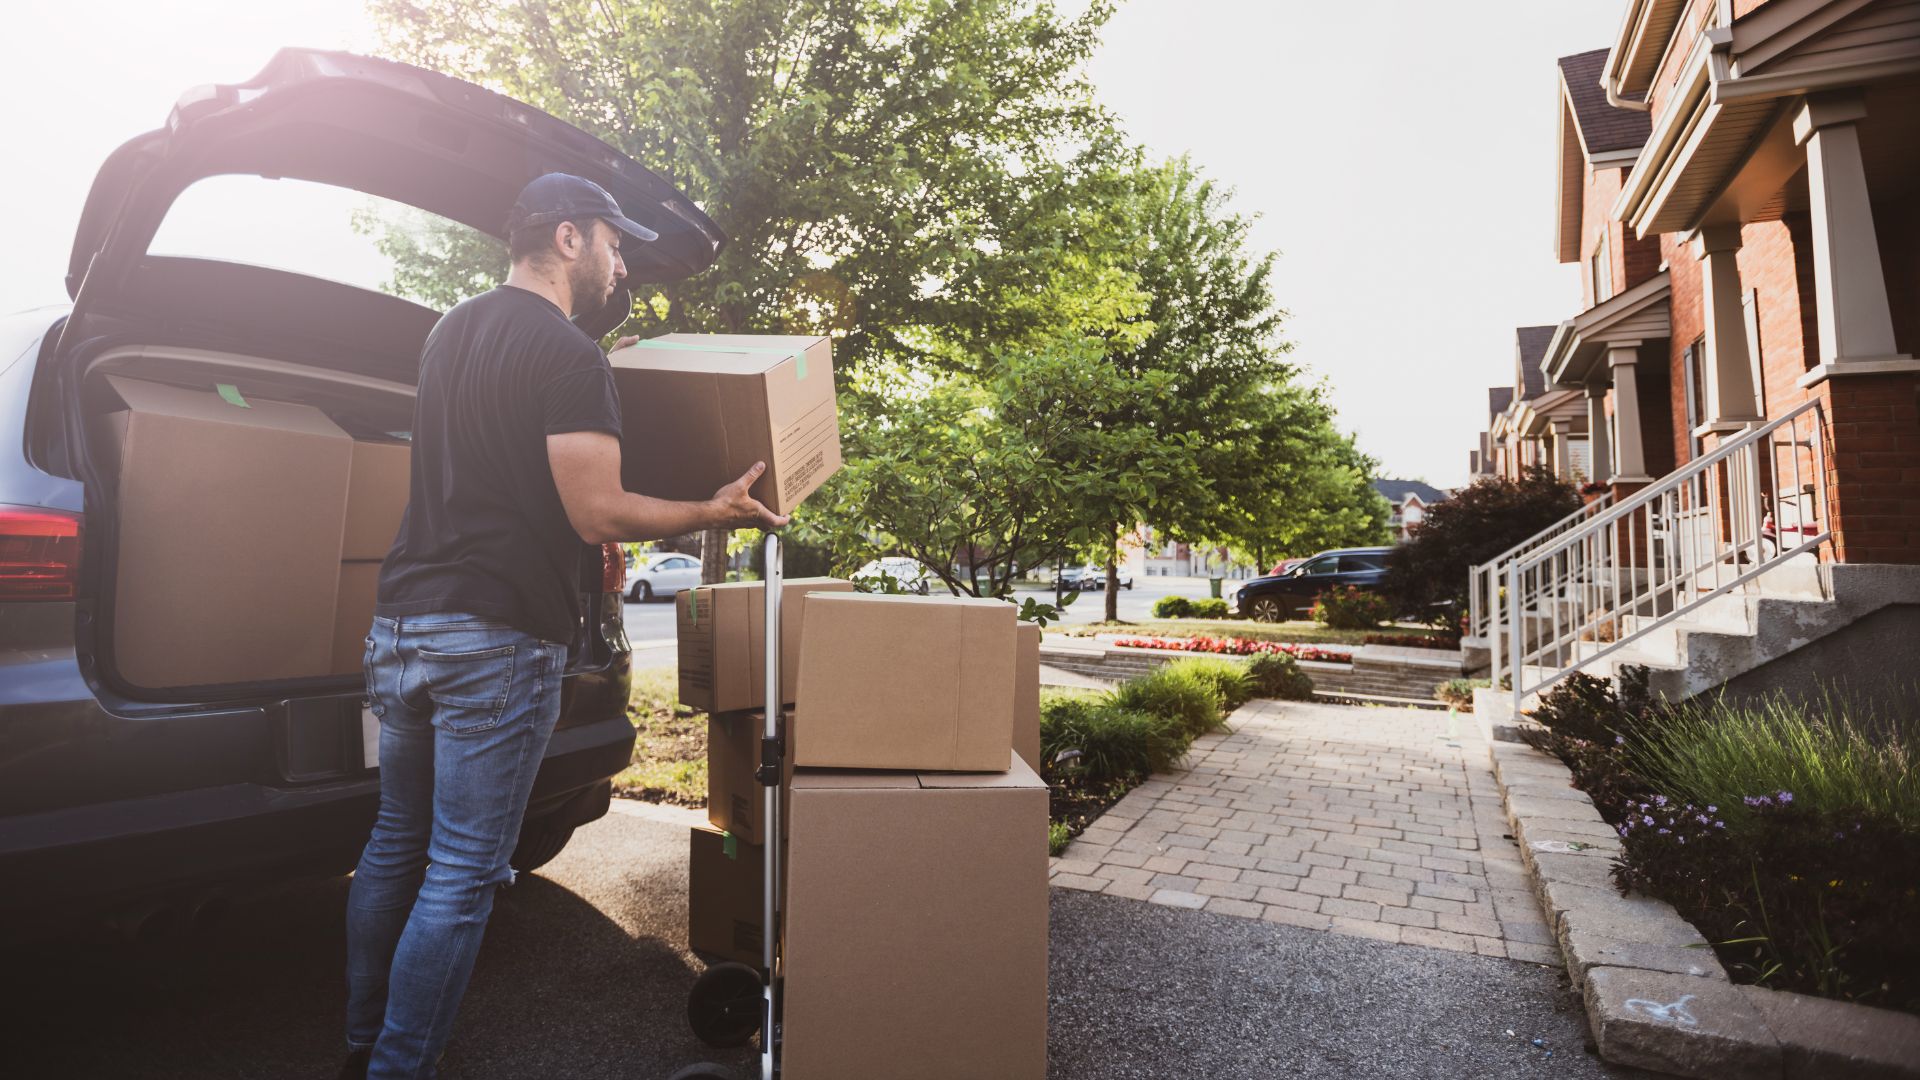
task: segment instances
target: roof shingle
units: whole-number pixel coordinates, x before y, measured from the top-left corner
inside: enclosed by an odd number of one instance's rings
[[[1556,324],[1515,328],[1521,379],[1519,385],[1524,387],[1523,400],[1533,400],[1546,392],[1545,374],[1539,366],[1558,328]]]
[[[1514,388],[1509,386],[1488,387],[1489,420],[1506,411],[1513,399]]]
[[[1609,104],[1599,80],[1609,49],[1603,48],[1558,59],[1584,147],[1589,155],[1616,150],[1636,149],[1644,145],[1650,133],[1651,112],[1617,108]]]
[[[1385,479],[1377,479],[1373,481],[1374,489],[1396,506],[1404,501],[1407,493],[1415,493],[1423,504],[1432,505],[1447,498],[1446,493],[1426,483],[1415,480]]]

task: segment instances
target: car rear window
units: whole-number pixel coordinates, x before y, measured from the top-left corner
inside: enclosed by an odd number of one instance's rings
[[[222,175],[204,178],[191,185],[174,201],[149,247],[150,254],[215,260],[287,271],[396,296],[442,311],[503,281],[508,263],[505,243],[465,225],[398,202],[348,189],[304,180],[266,178],[255,175]]]

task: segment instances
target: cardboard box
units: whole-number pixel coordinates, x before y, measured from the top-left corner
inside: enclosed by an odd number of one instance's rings
[[[342,533],[353,454],[352,438],[313,407],[231,395],[247,403],[238,405],[219,393],[107,376],[125,409],[103,419],[100,445],[116,474],[117,550],[111,621],[114,666],[124,680],[141,687],[172,687],[322,676],[332,667]]]
[[[1045,1076],[1048,996],[1047,791],[1033,771],[1017,759],[1009,772],[983,774],[875,773],[800,770],[794,778],[784,927],[785,1075],[789,1080],[908,1077],[918,1080],[1038,1080]]]
[[[342,560],[384,560],[394,543],[407,505],[410,488],[411,445],[403,442],[380,442],[356,440],[352,447],[352,465],[342,543]]]
[[[689,912],[688,937],[690,949],[760,968],[763,962],[764,882],[764,849],[715,829],[695,826],[690,831],[688,908]]]
[[[765,788],[755,778],[763,735],[761,713],[734,713],[709,716],[707,728],[709,776],[707,804],[709,822],[714,828],[734,834],[748,843],[764,843]],[[784,758],[783,785],[790,786],[794,773],[791,753]],[[785,731],[790,741],[793,728],[791,715],[787,713]],[[783,834],[791,835],[790,820],[782,813]]]
[[[705,500],[722,486],[739,478],[757,460],[769,466],[750,493],[777,513],[787,514],[840,467],[841,459],[830,342],[826,337],[671,334],[610,353],[623,416],[623,484],[628,490],[671,500]]]
[[[697,586],[676,595],[679,701],[686,706],[711,713],[765,708],[765,586],[760,581]],[[800,659],[804,608],[809,593],[853,591],[850,581],[825,577],[787,580],[783,585],[781,618],[782,704],[792,704]]]
[[[1016,624],[1017,638],[1013,722],[1013,748],[1022,760],[1037,773],[1041,772],[1040,751],[1039,653],[1042,629],[1035,623],[1020,622]]]
[[[811,597],[805,610],[793,746],[796,766],[811,767],[970,771],[1005,771],[1011,757],[1016,653],[1015,608],[1004,601],[966,597],[924,597],[849,593]]]
[[[371,628],[382,561],[357,560],[340,563],[333,635],[331,674],[358,674],[362,673],[365,656],[365,639]]]

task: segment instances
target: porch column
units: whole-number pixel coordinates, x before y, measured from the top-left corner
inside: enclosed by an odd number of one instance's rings
[[[1811,96],[1793,118],[1793,135],[1806,149],[1814,252],[1814,287],[1818,326],[1819,366],[1800,379],[1802,387],[1842,374],[1920,370],[1920,364],[1896,349],[1887,291],[1874,227],[1856,122],[1866,115],[1862,96],[1856,90]]]
[[[1697,232],[1690,246],[1701,264],[1706,360],[1706,419],[1715,430],[1733,431],[1765,418],[1759,413],[1744,319],[1737,255],[1742,242],[1739,225],[1706,226]]]
[[[1572,420],[1556,420],[1551,422],[1552,458],[1552,466],[1555,474],[1563,479],[1572,480],[1572,474],[1569,443],[1572,426]]]
[[[1585,387],[1590,446],[1591,480],[1604,483],[1608,481],[1613,470],[1605,410],[1605,398],[1607,387],[1603,384],[1589,383]]]
[[[1652,482],[1646,470],[1636,371],[1640,341],[1611,343],[1608,348],[1608,363],[1613,375],[1615,395],[1614,407],[1618,439],[1613,482]]]

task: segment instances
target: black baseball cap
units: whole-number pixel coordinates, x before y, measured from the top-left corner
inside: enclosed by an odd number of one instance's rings
[[[659,239],[659,233],[625,217],[613,196],[598,184],[577,175],[555,172],[545,174],[528,183],[519,194],[506,220],[509,234],[525,228],[583,217],[593,217],[605,220],[627,236],[650,242]]]

